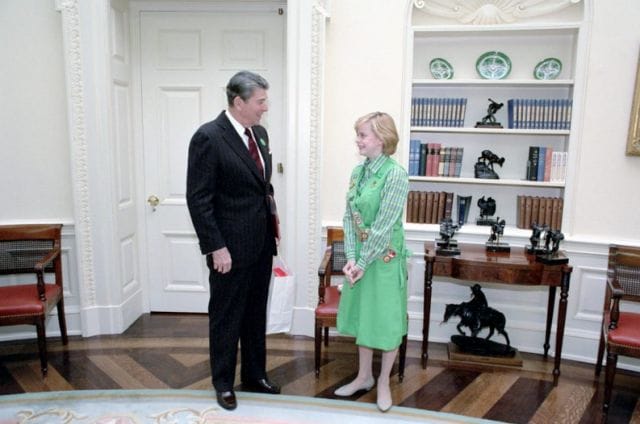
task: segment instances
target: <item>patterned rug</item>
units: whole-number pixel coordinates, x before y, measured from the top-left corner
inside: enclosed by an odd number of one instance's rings
[[[367,403],[283,395],[273,396],[241,392],[236,393],[239,405],[235,411],[226,411],[217,405],[211,391],[179,390],[109,390],[103,391],[80,391],[46,392],[0,396],[0,424],[19,423],[56,424],[60,423],[71,424],[135,424],[146,423],[169,424],[238,424],[242,423],[267,424],[347,423],[351,424],[428,423],[490,423],[491,421],[443,413],[400,407],[394,407],[386,413],[379,412],[375,405]]]

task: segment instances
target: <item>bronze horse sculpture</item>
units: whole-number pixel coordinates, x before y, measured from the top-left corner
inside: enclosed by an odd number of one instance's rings
[[[503,335],[507,343],[507,348],[510,347],[510,341],[508,335],[505,330],[506,320],[504,314],[488,306],[485,296],[481,289],[480,285],[476,284],[471,288],[473,295],[472,301],[457,304],[447,304],[445,310],[443,323],[446,323],[452,316],[456,316],[460,317],[460,321],[456,327],[460,335],[467,336],[461,327],[468,327],[471,332],[471,337],[477,337],[477,334],[484,328],[489,328],[489,333],[486,338],[487,340],[492,337],[495,331]]]

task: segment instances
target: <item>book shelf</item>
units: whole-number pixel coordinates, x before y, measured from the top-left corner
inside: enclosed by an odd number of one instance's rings
[[[491,197],[496,200],[497,208],[494,216],[506,220],[505,234],[520,237],[529,236],[531,231],[517,227],[520,218],[519,201],[523,198],[556,198],[564,200],[567,187],[566,178],[556,178],[552,181],[531,181],[527,163],[530,159],[530,146],[540,147],[553,152],[568,152],[568,158],[559,175],[567,175],[576,146],[572,139],[571,122],[575,122],[575,110],[569,109],[567,129],[548,129],[543,126],[553,126],[542,119],[537,128],[509,128],[508,101],[514,99],[536,99],[544,110],[547,106],[547,99],[573,102],[576,64],[578,56],[582,10],[578,8],[571,13],[563,13],[523,23],[492,25],[475,25],[453,24],[437,17],[430,26],[428,16],[415,9],[410,41],[411,60],[410,95],[412,102],[404,121],[410,129],[409,139],[424,144],[463,149],[459,177],[426,175],[415,173],[415,149],[411,150],[408,139],[404,148],[404,161],[410,171],[410,191],[454,192],[452,219],[457,222],[456,200],[458,196],[472,196],[471,207],[467,222],[460,231],[469,233],[488,232],[486,227],[475,227],[475,221],[480,211],[476,204],[478,199]],[[418,124],[414,99],[457,99],[464,98],[466,103],[462,126],[427,126]],[[476,60],[483,54],[490,51],[503,52],[511,60],[511,71],[505,79],[484,79],[476,72]],[[502,166],[493,165],[500,179],[480,179],[474,177],[474,165],[486,149],[505,159]],[[562,71],[556,79],[546,80],[535,79],[533,72],[536,64],[547,58],[558,58],[562,63]],[[453,66],[454,74],[451,79],[434,79],[430,73],[429,62],[435,58],[443,58]],[[504,128],[474,128],[487,113],[490,98],[504,106],[494,115],[496,119]],[[437,225],[406,220],[413,227],[437,232]],[[563,217],[558,225],[562,228]]]

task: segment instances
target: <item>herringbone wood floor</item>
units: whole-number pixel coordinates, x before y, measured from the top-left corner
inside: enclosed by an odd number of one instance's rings
[[[81,389],[152,389],[177,388],[211,390],[208,359],[207,317],[202,315],[153,314],[141,317],[122,335],[85,338],[72,337],[68,346],[63,348],[60,340],[50,340],[49,345],[49,373],[46,379],[41,378],[35,341],[7,342],[0,345],[0,394]],[[420,365],[420,344],[416,341],[409,341],[404,382],[400,383],[396,377],[392,382],[394,404],[516,423],[600,423],[604,371],[599,379],[595,379],[593,365],[566,361],[562,362],[559,386],[552,386],[552,358],[546,361],[539,355],[523,353],[523,367],[504,367],[449,361],[445,344],[430,343],[428,368],[424,371]],[[269,378],[282,385],[283,394],[333,398],[333,390],[354,378],[357,370],[357,352],[351,339],[337,337],[331,340],[329,349],[323,351],[323,364],[319,379],[314,376],[313,338],[275,335],[268,337],[268,362]],[[607,420],[611,423],[640,422],[640,375],[621,372],[616,377],[612,407]],[[354,394],[352,401],[375,402],[376,392]]]

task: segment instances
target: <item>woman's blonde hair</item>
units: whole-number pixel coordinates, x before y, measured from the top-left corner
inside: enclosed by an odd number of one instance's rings
[[[393,119],[389,114],[382,112],[372,112],[361,117],[356,121],[354,127],[356,131],[363,124],[370,122],[372,130],[376,137],[383,142],[383,146],[382,150],[383,154],[389,156],[395,153],[399,139],[395,124]]]

